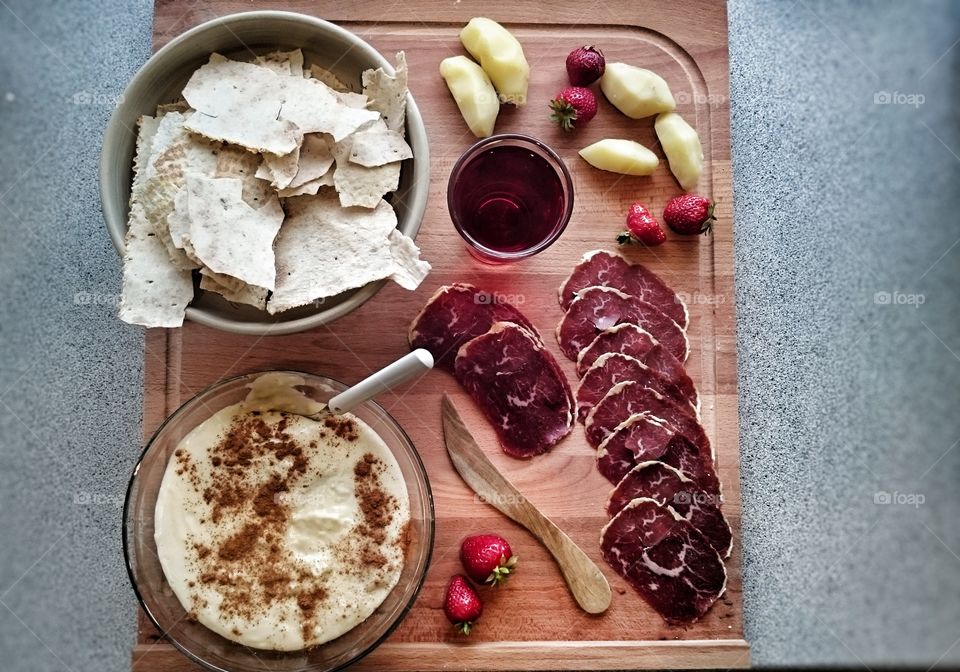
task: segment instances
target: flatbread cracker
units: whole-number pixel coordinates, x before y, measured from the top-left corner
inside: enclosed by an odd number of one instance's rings
[[[277,283],[267,305],[267,311],[273,314],[363,286],[372,281],[395,277],[411,287],[414,279],[424,271],[424,262],[411,262],[411,248],[401,243],[391,243],[391,232],[396,230],[396,216],[391,206],[383,200],[373,209],[342,208],[336,194],[329,190],[322,190],[317,196],[302,196],[286,200],[287,217],[276,241]]]
[[[403,134],[405,130],[406,97],[408,88],[408,74],[405,53],[401,51],[396,54],[396,62],[395,73],[391,75],[387,74],[382,68],[366,70],[362,74],[362,91],[370,100],[368,107],[380,113],[389,129]]]
[[[242,200],[242,181],[235,178],[209,178],[191,174],[187,179],[187,207],[189,215],[189,237],[196,256],[210,270],[236,278],[250,285],[272,289],[275,281],[273,243],[285,215],[277,198],[258,209],[253,209]]]
[[[142,181],[135,182],[131,191],[131,199],[142,206],[145,218],[150,223],[152,231],[166,247],[171,261],[180,270],[196,269],[198,265],[174,244],[169,234],[168,217],[174,206],[175,195],[184,186],[186,173],[213,175],[216,169],[220,145],[206,140],[187,131],[185,125],[191,115],[177,112],[169,112],[160,119],[155,136],[152,141],[150,157],[140,173]]]
[[[194,294],[191,272],[177,269],[170,264],[166,247],[157,237],[141,206],[131,198],[129,222],[125,240],[122,288],[119,316],[122,321],[149,327],[182,327],[186,307]],[[141,189],[145,176],[145,170],[161,120],[150,116],[140,118],[134,167],[135,173],[131,192]]]
[[[323,132],[329,133],[338,141],[377,116],[377,112],[348,107],[339,100],[333,90],[317,80],[278,75],[267,68],[254,64],[228,60],[216,61],[212,59],[192,75],[183,92],[184,97],[197,112],[190,118],[188,128],[211,139],[224,141],[243,146],[255,151],[285,156],[299,147],[304,133]]]
[[[286,188],[297,175],[301,151],[299,146],[292,152],[284,156],[278,156],[268,153],[262,153],[263,160],[256,173],[256,177],[270,181],[272,186],[277,189]]]
[[[266,307],[268,293],[267,289],[248,285],[229,276],[214,273],[208,269],[201,269],[200,289],[216,293],[220,295],[229,302],[250,305],[262,310]]]
[[[367,167],[374,167],[414,157],[412,150],[406,142],[402,134],[385,128],[375,128],[359,130],[350,137],[351,143],[350,162]]]
[[[420,260],[420,251],[413,240],[398,229],[393,229],[388,237],[394,268],[390,278],[403,288],[412,291],[418,288],[431,270],[431,265],[424,260]]]
[[[335,91],[340,92],[350,92],[351,88],[330,71],[317,65],[313,64],[305,74],[323,83]]]
[[[281,75],[287,75],[302,76],[304,61],[302,50],[298,49],[286,52],[280,51],[273,52],[256,58],[255,63],[268,68]]]
[[[401,165],[399,161],[374,167],[366,167],[350,161],[352,150],[353,135],[335,145],[333,151],[336,162],[336,170],[334,176],[334,185],[338,193],[342,206],[347,207],[357,206],[368,208],[376,207],[384,195],[398,189]],[[370,128],[384,128],[382,120],[370,125]]]
[[[220,150],[214,177],[232,177],[241,179],[243,186],[243,199],[250,207],[258,209],[270,201],[275,192],[268,181],[255,177],[261,161],[260,155],[250,152],[244,148],[231,145],[223,145]]]

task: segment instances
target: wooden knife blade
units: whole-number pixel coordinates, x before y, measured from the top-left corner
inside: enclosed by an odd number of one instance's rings
[[[483,452],[469,431],[449,397],[445,394],[442,401],[442,416],[445,445],[455,469],[480,498],[524,527],[540,541],[554,557],[573,597],[585,612],[594,614],[601,613],[609,607],[611,600],[611,591],[607,580],[593,561],[558,527],[525,498],[497,469]]]

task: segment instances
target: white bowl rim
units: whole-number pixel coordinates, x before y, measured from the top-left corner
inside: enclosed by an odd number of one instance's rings
[[[206,21],[177,36],[152,55],[138,70],[127,85],[120,103],[114,111],[107,125],[102,142],[102,149],[118,144],[122,136],[129,131],[120,120],[126,101],[133,99],[126,92],[142,83],[144,74],[157,67],[165,56],[202,33],[218,25],[250,21],[283,20],[309,24],[318,29],[338,34],[391,75],[395,72],[393,65],[369,43],[350,31],[332,22],[302,13],[272,10],[258,10],[231,14]],[[347,299],[329,309],[294,320],[279,322],[252,322],[233,320],[213,312],[187,305],[186,319],[221,330],[246,335],[280,335],[301,332],[336,320],[359,307],[375,295],[386,281],[381,279],[356,289]],[[406,119],[412,142],[421,145],[414,160],[413,185],[426,181],[426,188],[411,188],[406,202],[409,214],[398,228],[406,235],[415,239],[421,225],[429,193],[430,168],[429,145],[421,114],[412,94],[407,91]],[[101,208],[108,233],[121,259],[125,252],[125,235],[127,228],[127,204],[119,204],[109,197],[107,185],[116,167],[106,151],[101,151],[98,174]]]

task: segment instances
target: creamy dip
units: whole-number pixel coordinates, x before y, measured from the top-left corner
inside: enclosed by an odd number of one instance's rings
[[[255,380],[245,401],[220,410],[184,437],[171,457],[162,480],[155,511],[155,538],[159,559],[168,583],[190,617],[226,638],[250,647],[287,651],[323,644],[351,630],[371,615],[397,583],[404,562],[409,518],[409,501],[401,470],[389,448],[370,426],[351,414],[332,415],[293,387],[305,382],[292,374],[266,374]]]

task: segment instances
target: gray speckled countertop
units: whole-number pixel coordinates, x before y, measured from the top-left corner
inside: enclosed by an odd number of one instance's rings
[[[960,448],[960,302],[960,227],[955,200],[960,186],[960,4],[954,2],[768,3],[734,0],[729,9],[731,57],[746,629],[756,665],[960,662]],[[95,179],[99,142],[115,96],[149,54],[152,9],[149,3],[0,0],[0,281],[8,288],[0,320],[0,663],[4,670],[128,670],[136,605],[126,577],[118,541],[121,499],[140,435],[142,333],[115,320],[112,302],[119,289],[119,263],[101,222]]]

